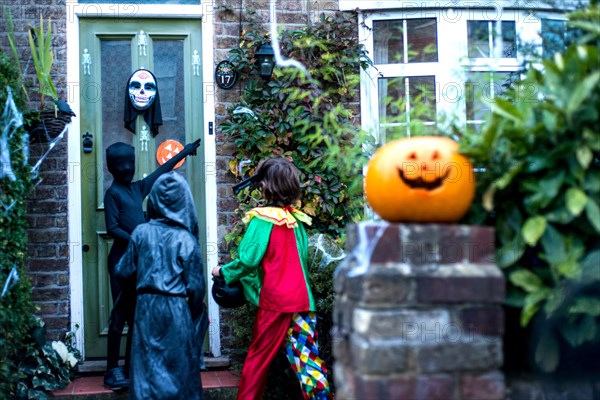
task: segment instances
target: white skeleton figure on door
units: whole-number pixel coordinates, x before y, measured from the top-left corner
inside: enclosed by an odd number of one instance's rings
[[[195,76],[199,76],[200,74],[200,56],[198,52],[198,50],[194,50],[194,52],[192,56],[192,60],[193,74]]]
[[[148,143],[150,139],[149,132],[149,131],[146,125],[145,124],[141,130],[139,140],[141,145],[140,148],[141,151],[148,151]]]
[[[146,51],[147,45],[147,37],[143,30],[140,30],[139,34],[138,35],[138,39],[139,55],[141,56],[145,56],[147,55]]]
[[[90,68],[92,62],[91,58],[91,54],[89,52],[87,48],[85,48],[82,55],[83,75],[91,75]]]

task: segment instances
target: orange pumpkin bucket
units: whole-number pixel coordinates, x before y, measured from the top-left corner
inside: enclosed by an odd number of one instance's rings
[[[162,165],[183,150],[184,146],[179,142],[170,138],[169,140],[166,140],[160,144],[156,152],[156,158],[159,165]],[[185,162],[185,158],[179,162],[175,165],[174,169],[179,168]]]

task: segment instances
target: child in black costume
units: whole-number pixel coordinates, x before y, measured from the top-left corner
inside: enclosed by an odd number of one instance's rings
[[[132,232],[140,224],[146,222],[145,216],[142,206],[143,201],[150,192],[152,186],[159,176],[172,170],[176,164],[188,155],[195,155],[200,142],[199,140],[186,145],[182,151],[158,168],[144,179],[132,182],[135,171],[135,152],[132,146],[122,142],[118,142],[111,145],[106,149],[106,160],[108,169],[115,179],[105,194],[104,201],[106,228],[109,235],[115,239],[108,256],[108,267],[113,305],[109,322],[107,353],[107,370],[104,377],[104,385],[114,390],[124,389],[128,388],[129,361],[131,350],[131,338],[135,305],[135,287],[133,281],[123,281],[116,278],[114,271],[117,264],[125,252]],[[126,321],[129,327],[126,347],[125,366],[124,370],[118,367],[118,362],[121,337]]]

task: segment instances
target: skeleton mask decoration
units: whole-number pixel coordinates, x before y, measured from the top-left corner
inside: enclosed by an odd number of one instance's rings
[[[151,71],[142,68],[133,72],[131,76],[126,82],[124,93],[124,127],[132,133],[136,134],[136,123],[137,117],[141,115],[153,137],[159,133],[159,128],[162,124],[162,115],[160,103],[160,92],[158,91],[157,80]]]
[[[129,81],[128,86],[130,100],[134,107],[139,110],[145,110],[154,102],[157,91],[157,87],[155,78],[148,70],[141,69],[134,72]]]

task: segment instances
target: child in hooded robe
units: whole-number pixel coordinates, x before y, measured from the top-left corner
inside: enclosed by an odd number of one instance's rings
[[[204,313],[205,284],[201,252],[198,243],[198,220],[191,193],[185,179],[175,172],[170,172],[158,178],[151,190],[148,201],[149,222],[139,225],[132,234],[127,250],[115,270],[116,275],[123,280],[133,280],[137,297],[132,338],[130,398],[135,399],[182,399],[191,400],[203,398],[200,370],[200,342],[197,331]]]

